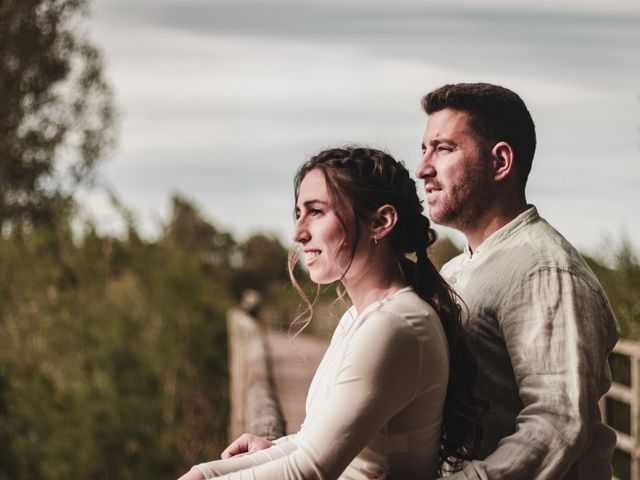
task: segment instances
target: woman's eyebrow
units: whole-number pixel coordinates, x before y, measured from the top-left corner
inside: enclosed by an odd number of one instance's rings
[[[328,205],[328,202],[322,200],[316,199],[312,199],[305,201],[302,205],[306,207],[307,207],[314,204],[318,204]]]

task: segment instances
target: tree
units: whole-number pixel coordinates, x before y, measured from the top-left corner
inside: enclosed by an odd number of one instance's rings
[[[237,246],[231,234],[219,230],[213,225],[205,220],[197,208],[188,200],[175,194],[172,198],[172,212],[170,222],[165,226],[164,239],[170,246],[192,253],[200,253],[203,263],[214,265],[232,265]]]
[[[87,13],[87,0],[0,0],[0,228],[20,229],[22,225],[49,221],[61,201],[69,201],[74,188],[91,180],[95,167],[114,140],[114,115],[111,92],[103,76],[101,59],[98,51],[78,28],[78,19]]]
[[[244,246],[244,259],[242,270],[246,274],[245,279],[247,283],[246,287],[265,291],[271,284],[275,283],[280,286],[289,282],[288,272],[287,274],[288,253],[276,236],[259,234],[254,234],[245,241]]]

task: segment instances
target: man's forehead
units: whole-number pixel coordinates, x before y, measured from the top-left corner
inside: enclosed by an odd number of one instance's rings
[[[444,109],[433,113],[427,117],[424,135],[425,138],[429,137],[430,140],[436,139],[444,137],[449,137],[454,134],[471,133],[470,124],[471,115],[467,112],[459,110],[448,109]]]

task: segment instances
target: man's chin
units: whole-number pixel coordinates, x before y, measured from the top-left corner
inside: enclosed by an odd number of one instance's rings
[[[454,216],[449,212],[436,209],[429,209],[429,217],[432,223],[436,224],[440,226],[450,227],[455,228],[453,227],[454,221]]]

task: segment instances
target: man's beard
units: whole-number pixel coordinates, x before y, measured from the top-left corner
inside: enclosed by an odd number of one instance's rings
[[[464,231],[472,230],[491,202],[493,195],[493,184],[486,169],[479,168],[471,171],[467,171],[461,180],[454,186],[442,191],[446,196],[441,203],[440,210],[430,215],[434,223]],[[436,187],[441,186],[437,182],[433,182]]]

